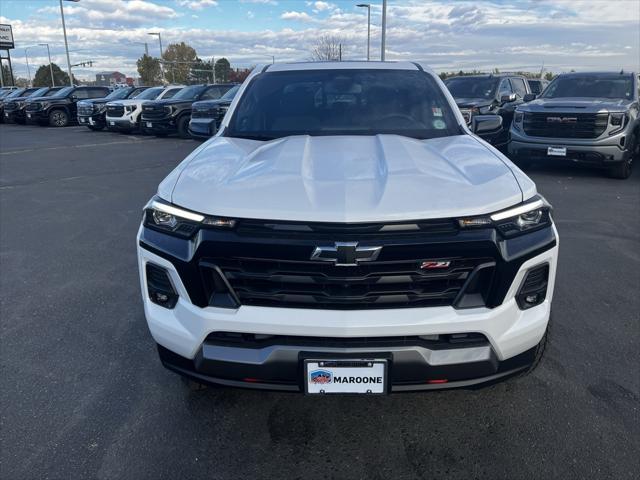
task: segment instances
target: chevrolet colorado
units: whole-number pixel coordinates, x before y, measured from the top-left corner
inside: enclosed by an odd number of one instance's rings
[[[558,253],[558,239],[549,204],[537,192],[534,182],[494,148],[473,134],[445,86],[429,68],[413,62],[326,62],[258,66],[241,87],[215,136],[196,149],[161,182],[155,196],[146,205],[136,241],[144,312],[164,366],[190,379],[191,385],[210,384],[322,394],[371,394],[474,386],[531,370],[541,358],[546,342]],[[502,120],[496,115],[476,115],[471,126],[476,134],[499,126]]]
[[[636,73],[623,72],[587,72],[564,74],[556,77],[538,98],[517,107],[511,128],[510,157],[523,166],[535,161],[568,162],[598,166],[605,169],[610,177],[626,180],[631,174],[634,159],[640,160],[640,82]]]

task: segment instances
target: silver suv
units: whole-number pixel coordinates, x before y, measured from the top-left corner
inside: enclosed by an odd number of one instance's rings
[[[605,168],[611,177],[625,179],[631,175],[633,159],[639,159],[640,142],[639,83],[637,73],[617,72],[575,73],[559,75],[536,100],[517,106],[510,132],[509,156],[522,166],[539,160],[565,161],[595,165]]]

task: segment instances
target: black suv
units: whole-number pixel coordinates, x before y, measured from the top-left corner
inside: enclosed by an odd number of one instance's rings
[[[111,101],[130,99],[134,98],[149,87],[144,86],[139,87],[128,87],[118,88],[105,97],[99,98],[95,98],[78,102],[77,109],[77,117],[79,125],[85,125],[90,129],[96,131],[106,128],[106,121],[107,103]]]
[[[227,84],[203,84],[189,86],[184,88],[170,99],[148,102],[142,107],[142,114],[141,127],[144,132],[160,136],[165,136],[172,133],[176,133],[183,138],[189,138],[188,127],[191,115],[192,104],[197,101],[218,99],[234,86]]]
[[[3,92],[8,92],[3,95],[0,99],[0,123],[4,123],[4,108],[5,104],[9,102],[15,98],[22,97],[27,89],[23,88],[18,88],[20,89],[15,89],[11,91],[4,90]]]
[[[211,137],[215,134],[227,111],[241,86],[237,85],[230,89],[218,100],[205,100],[193,103],[192,108],[191,119],[189,123],[189,132],[192,137],[204,139]]]
[[[100,98],[108,95],[110,91],[108,87],[92,86],[84,86],[82,87],[70,86],[61,89],[54,95],[50,97],[35,99],[31,101],[27,101],[25,109],[27,122],[34,122],[44,125],[48,124],[55,127],[64,127],[75,121],[77,113],[77,103],[82,100],[93,98]]]
[[[512,121],[515,109],[518,105],[523,103],[525,96],[532,93],[525,77],[517,75],[499,74],[453,77],[445,80],[445,84],[454,98],[466,121],[470,126],[473,117],[477,115],[494,114],[501,115],[503,128],[499,133],[481,136],[496,147],[505,147],[509,139],[509,127]]]
[[[29,94],[25,91],[21,96],[10,99],[4,103],[4,118],[7,123],[15,123],[24,124],[26,120],[25,109],[27,101],[43,97],[48,97],[53,95],[63,87],[40,87],[42,88],[37,88]]]

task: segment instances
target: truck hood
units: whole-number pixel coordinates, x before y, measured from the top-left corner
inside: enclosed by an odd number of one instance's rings
[[[461,108],[468,108],[475,107],[488,106],[492,104],[492,100],[490,100],[483,98],[455,98],[456,104]]]
[[[538,112],[548,112],[553,111],[579,113],[618,112],[623,112],[627,110],[632,102],[631,100],[620,99],[594,98],[577,97],[573,98],[556,98],[550,99],[540,98],[518,106],[519,111]]]
[[[291,136],[267,142],[225,137],[215,137],[188,156],[160,185],[158,194],[176,205],[206,214],[243,218],[329,222],[362,222],[395,221],[440,218],[485,214],[517,204],[535,193],[535,185],[505,158],[479,139],[466,134],[457,136],[427,140],[419,140],[393,135],[363,136]]]
[[[108,101],[107,105],[119,105],[123,106],[132,105],[140,105],[154,101],[152,100],[125,99],[125,100]]]

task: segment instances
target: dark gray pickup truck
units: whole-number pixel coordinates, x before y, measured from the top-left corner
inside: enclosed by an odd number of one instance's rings
[[[640,114],[638,74],[622,72],[571,73],[558,76],[536,100],[517,106],[510,132],[509,156],[523,166],[536,161],[567,161],[604,167],[612,178],[626,179],[630,176],[634,160],[640,160]]]

